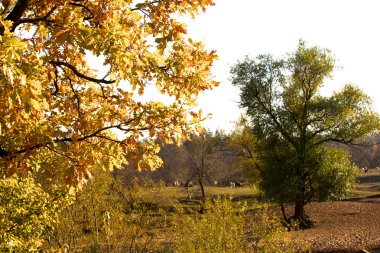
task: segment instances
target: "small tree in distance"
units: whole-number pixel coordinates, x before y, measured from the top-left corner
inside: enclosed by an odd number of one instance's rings
[[[200,187],[202,196],[202,200],[205,201],[206,199],[205,187],[204,186],[206,180],[210,181],[210,175],[216,167],[218,158],[217,153],[219,151],[216,140],[211,134],[206,132],[197,136],[192,136],[192,139],[184,144],[189,154],[188,158],[190,162],[190,176],[189,180],[195,179]]]
[[[349,84],[344,86],[342,90],[329,97],[322,96],[320,92],[325,79],[331,77],[335,61],[328,50],[315,47],[307,47],[304,42],[300,41],[297,50],[284,59],[275,59],[269,55],[261,55],[253,60],[247,58],[243,61],[236,64],[231,71],[233,84],[240,88],[240,105],[244,108],[251,121],[252,130],[257,139],[256,146],[258,161],[255,165],[260,175],[260,183],[263,190],[279,204],[290,203],[294,204],[294,216],[289,220],[284,213],[284,218],[289,221],[294,220],[298,221],[301,227],[307,227],[313,224],[304,212],[304,206],[312,200],[316,198],[323,200],[348,196],[347,192],[355,186],[354,166],[350,163],[348,155],[343,151],[332,148],[327,145],[332,142],[352,144],[379,129],[379,119],[377,114],[372,111],[370,98],[356,87]]]

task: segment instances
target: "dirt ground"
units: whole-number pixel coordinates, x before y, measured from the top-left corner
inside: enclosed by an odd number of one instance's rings
[[[306,212],[315,223],[315,227],[307,230],[292,232],[294,236],[306,240],[312,244],[313,252],[367,252],[380,253],[380,196],[379,192],[380,186],[380,171],[371,169],[368,173],[363,173],[359,179],[357,197],[351,200],[319,203],[312,203],[306,206]]]

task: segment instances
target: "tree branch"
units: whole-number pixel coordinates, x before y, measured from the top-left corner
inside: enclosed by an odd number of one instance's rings
[[[82,4],[74,2],[70,2],[69,4],[73,6],[80,7],[87,11],[90,15],[91,16],[85,17],[84,16],[83,20],[89,20],[93,18],[94,16],[91,10],[86,6]]]
[[[149,4],[151,5],[162,2],[162,0],[156,0],[154,1],[153,1],[145,3],[141,3],[140,5],[144,5],[144,6]],[[143,9],[139,7],[137,7],[137,4],[135,8],[131,8],[131,11],[137,11],[135,10],[143,11]]]
[[[64,66],[68,68],[78,77],[92,82],[99,83],[110,84],[115,83],[115,80],[109,80],[93,78],[85,75],[79,72],[76,67],[68,63],[60,61],[51,61],[49,62],[55,66]]]
[[[56,4],[44,15],[40,17],[30,18],[25,18],[23,19],[21,18],[26,9],[28,4],[28,0],[19,0],[9,15],[4,19],[13,21],[13,24],[11,30],[12,32],[16,29],[18,25],[25,23],[30,23],[34,24],[41,21],[48,22],[55,22],[47,19],[51,16],[51,15],[57,8]],[[70,2],[69,5],[80,7],[87,11],[90,15],[84,18],[83,20],[89,20],[93,18],[94,16],[90,9],[86,6],[82,4],[74,2]],[[5,28],[0,28],[0,35],[3,35],[4,29]]]
[[[114,142],[123,145],[129,145],[122,141],[110,138],[106,136],[100,134],[107,130],[113,129],[117,129],[121,130],[125,132],[136,131],[145,131],[150,129],[150,127],[134,128],[123,128],[122,125],[127,125],[137,119],[130,119],[129,121],[122,123],[124,124],[113,125],[101,128],[90,134],[81,137],[77,139],[73,139],[72,137],[58,138],[53,140],[53,143],[59,143],[72,142],[76,141],[78,142],[87,140],[91,138],[99,138]],[[43,143],[39,143],[16,151],[7,151],[0,147],[0,158],[15,158],[15,156],[21,154],[40,148],[48,146],[52,142],[47,142]],[[157,126],[154,128],[159,128],[163,126]]]
[[[9,20],[14,22],[20,19],[25,11],[27,7],[28,3],[29,0],[18,0],[11,12],[9,13],[5,19],[5,20]]]
[[[17,21],[20,20],[26,9],[28,5],[28,1],[30,0],[18,0],[11,12],[9,13],[5,19],[13,22],[11,29],[12,33],[14,31],[18,24],[16,26]],[[5,30],[3,26],[1,26],[0,29],[0,36],[3,36],[4,34],[4,30]]]
[[[11,151],[7,151],[3,149],[0,147],[0,158],[13,158],[17,155],[40,148],[44,147],[50,144],[50,142],[44,142],[46,143],[41,143],[12,152]],[[113,129],[111,128],[116,128],[119,126],[115,126],[114,125],[110,126],[99,129],[91,134],[83,136],[83,137],[76,139],[76,141],[82,141],[95,137],[99,137],[98,134],[106,130]],[[71,137],[65,137],[67,138],[55,139],[53,141],[54,143],[67,142],[72,142],[75,140]]]
[[[48,19],[52,13],[55,11],[57,7],[55,6],[53,6],[45,15],[41,17],[31,18],[20,19],[16,21],[15,22],[14,24],[15,28],[19,25],[23,23],[34,23],[32,24],[42,21],[49,22]]]
[[[76,107],[77,105],[77,109],[78,117],[82,119],[83,119],[83,118],[82,114],[80,110],[81,100],[76,91],[72,83],[72,81],[70,77],[67,77],[69,81],[70,86],[76,100],[77,104]]]
[[[57,68],[54,73],[55,75],[53,82],[55,89],[55,91],[51,94],[54,96],[56,96],[57,95],[59,91],[58,80],[58,73]]]

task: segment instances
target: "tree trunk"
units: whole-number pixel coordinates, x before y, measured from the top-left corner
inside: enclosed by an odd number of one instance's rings
[[[288,223],[289,221],[289,220],[286,214],[284,203],[281,203],[281,211],[283,218],[284,222]]]
[[[296,219],[300,219],[304,217],[304,208],[303,204],[299,203],[296,203],[295,205],[294,216],[292,216]]]
[[[202,201],[204,202],[206,199],[204,187],[201,176],[199,179],[198,179],[201,190],[202,196]]]
[[[292,220],[297,222],[297,227],[302,228],[300,229],[313,227],[314,224],[313,223],[305,213],[304,206],[306,205],[302,203],[295,203],[294,215],[292,219]]]

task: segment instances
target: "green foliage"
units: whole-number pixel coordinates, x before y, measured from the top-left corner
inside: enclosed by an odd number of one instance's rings
[[[245,108],[251,122],[252,132],[256,138],[254,142],[256,159],[255,168],[259,173],[263,190],[271,197],[280,203],[294,203],[296,207],[295,218],[303,218],[303,206],[314,198],[321,199],[341,198],[347,196],[347,192],[352,189],[354,174],[354,168],[343,151],[339,151],[325,147],[334,141],[345,144],[352,144],[378,130],[380,125],[378,115],[372,111],[370,98],[356,87],[350,84],[344,86],[342,90],[329,97],[322,96],[320,92],[325,79],[332,77],[335,61],[329,50],[316,47],[308,47],[301,40],[296,51],[284,59],[275,59],[269,55],[262,55],[253,60],[247,58],[242,62],[238,62],[231,70],[233,84],[241,89],[241,106]]]
[[[290,146],[286,147],[277,145],[271,152],[271,159],[262,159],[262,166],[266,168],[260,174],[262,179],[260,187],[278,203],[294,203],[301,198],[300,194],[306,193],[305,197],[307,201],[314,200],[322,201],[331,200],[338,200],[349,197],[352,192],[355,188],[356,179],[358,168],[350,161],[350,157],[347,151],[336,147],[320,147],[312,153],[312,157],[308,157],[305,161],[304,165],[308,168],[301,178],[296,168],[298,163],[296,153]],[[298,187],[305,187],[303,191],[299,191]],[[275,159],[272,158],[275,154]]]
[[[303,247],[306,252],[307,249],[305,244],[292,242],[288,237],[280,221],[273,216],[268,216],[268,208],[262,207],[255,209],[253,214],[248,212],[248,206],[244,203],[239,202],[234,203],[229,199],[219,199],[212,201],[206,201],[205,206],[205,212],[202,214],[195,214],[192,216],[179,216],[175,224],[175,235],[173,251],[179,253],[184,252],[188,253],[195,252],[201,253],[212,252],[221,252],[225,253],[244,252],[299,252],[299,247]]]
[[[242,115],[236,122],[234,128],[232,132],[229,136],[228,148],[231,149],[238,158],[237,165],[240,170],[246,171],[249,176],[250,182],[255,185],[258,185],[260,181],[260,177],[258,169],[258,164],[257,153],[256,151],[258,139],[254,134],[252,130],[247,117]]]
[[[315,183],[319,185],[314,186],[314,188],[319,190],[316,193],[316,198],[319,200],[337,200],[351,196],[352,193],[355,188],[355,185],[357,181],[358,169],[355,165],[351,163],[349,153],[345,150],[334,147],[329,147],[325,149],[325,153],[323,157],[321,168],[318,172]]]
[[[244,223],[242,213],[246,210],[246,206],[242,205],[234,208],[230,200],[224,199],[218,199],[213,203],[207,200],[204,207],[206,211],[203,215],[195,214],[194,217],[188,216],[184,217],[180,216],[175,226],[176,235],[174,244],[175,252],[238,252],[249,246],[245,239],[242,227]]]
[[[55,191],[50,194],[44,191],[40,184],[37,183],[29,173],[26,177],[21,177],[14,175],[8,178],[1,177],[0,182],[0,252],[35,252],[41,250],[44,242],[47,238],[48,231],[50,232],[56,221],[59,211],[70,202],[70,198],[67,197],[59,191]]]
[[[277,142],[272,141],[273,145],[259,146],[260,152],[260,177],[261,179],[259,187],[271,198],[278,203],[295,203],[300,196],[299,189],[304,183],[297,173],[297,155],[294,149],[286,143],[275,140]]]

